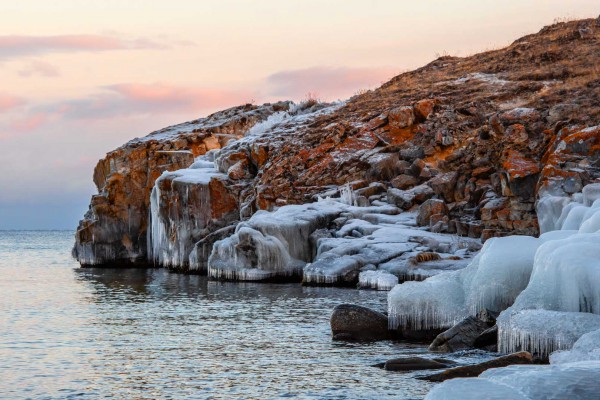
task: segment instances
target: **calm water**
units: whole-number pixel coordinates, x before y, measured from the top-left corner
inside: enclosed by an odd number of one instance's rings
[[[423,398],[431,384],[413,379],[410,374],[386,372],[369,365],[399,356],[424,353],[424,349],[401,343],[345,344],[331,341],[328,320],[334,306],[343,302],[358,303],[384,311],[387,293],[331,288],[309,288],[298,285],[283,285],[209,282],[204,277],[180,275],[161,270],[120,270],[80,269],[70,257],[73,232],[0,232],[0,398],[101,398],[105,397],[142,399],[171,398],[319,398],[344,399]]]

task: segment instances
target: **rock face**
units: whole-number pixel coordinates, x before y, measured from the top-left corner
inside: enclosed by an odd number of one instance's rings
[[[92,197],[89,210],[78,226],[73,254],[83,266],[90,265],[148,265],[147,238],[149,225],[150,193],[157,178],[165,171],[173,171],[188,167],[194,162],[194,158],[210,150],[221,148],[232,137],[240,137],[255,124],[268,118],[271,114],[288,108],[290,103],[278,103],[259,107],[251,105],[232,108],[212,115],[206,118],[163,129],[142,138],[137,138],[109,153],[104,159],[100,160],[94,171],[94,181],[99,192]]]
[[[330,320],[331,329],[334,340],[358,340],[356,341],[382,340],[391,338],[388,328],[388,322],[387,317],[383,314],[362,306],[347,304],[343,304],[335,307]]]
[[[511,234],[538,235],[539,229],[535,208],[540,193],[571,194],[600,177],[600,108],[596,101],[600,96],[600,85],[592,67],[600,61],[596,50],[600,30],[592,30],[583,41],[578,33],[578,21],[555,24],[516,41],[506,48],[465,58],[442,57],[419,69],[398,76],[378,88],[334,105],[311,101],[296,105],[286,102],[261,106],[248,105],[227,110],[196,121],[171,127],[126,144],[100,160],[93,177],[99,190],[77,232],[74,253],[82,265],[145,264],[150,256],[152,263],[185,269],[191,265],[188,257],[196,247],[193,264],[206,269],[207,240],[214,232],[240,220],[245,221],[258,210],[273,210],[284,205],[308,203],[322,197],[340,195],[339,188],[348,184],[353,191],[352,205],[366,206],[388,202],[405,211],[421,205],[419,223],[433,231],[484,239]],[[158,213],[165,225],[164,255],[146,250],[155,246],[148,241],[150,222],[150,194],[162,172],[187,169],[197,157],[212,149],[221,149],[210,162],[217,173],[209,185],[180,184],[165,175]],[[188,206],[186,218],[184,208],[170,206],[183,199],[188,192],[192,199]],[[201,203],[208,192],[210,206]],[[183,222],[184,232],[174,226]]]

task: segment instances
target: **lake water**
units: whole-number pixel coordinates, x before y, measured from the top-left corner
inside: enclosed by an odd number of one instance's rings
[[[386,308],[386,293],[348,289],[303,287],[298,284],[264,284],[212,282],[203,277],[178,274],[159,269],[80,269],[70,255],[73,232],[0,231],[0,398],[115,398],[120,399],[237,398],[416,399],[423,398],[432,384],[414,379],[411,374],[387,372],[369,365],[403,355],[424,354],[424,347],[388,341],[368,344],[332,342],[329,328],[329,318],[332,308],[341,303],[355,303],[381,310]]]

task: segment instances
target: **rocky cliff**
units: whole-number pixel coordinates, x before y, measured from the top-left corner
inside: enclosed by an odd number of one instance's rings
[[[154,264],[203,271],[214,242],[231,234],[237,221],[246,220],[258,210],[270,210],[284,205],[307,203],[322,197],[340,195],[340,188],[349,183],[355,205],[367,206],[384,201],[402,210],[419,210],[418,222],[434,231],[485,239],[511,233],[536,235],[539,229],[534,206],[541,192],[558,196],[576,193],[600,176],[600,25],[594,19],[555,24],[518,40],[506,48],[464,58],[442,57],[419,69],[398,76],[378,88],[333,105],[309,101],[296,106],[288,102],[231,108],[203,119],[172,127],[135,140],[108,154],[96,167],[94,177],[99,193],[92,197],[90,209],[77,230],[74,254],[83,265]]]

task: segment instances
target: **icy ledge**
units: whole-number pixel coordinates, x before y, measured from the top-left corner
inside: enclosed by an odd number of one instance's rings
[[[215,243],[208,262],[209,276],[216,279],[239,280],[302,279],[306,285],[356,285],[357,281],[360,287],[389,291],[400,279],[417,279],[421,276],[464,267],[470,258],[480,247],[479,241],[471,239],[457,239],[449,235],[435,234],[415,226],[415,213],[400,213],[399,209],[386,203],[378,202],[374,205],[365,207],[354,206],[352,195],[341,189],[342,197],[338,199],[328,199],[309,204],[284,206],[273,212],[259,211],[247,221],[239,224],[234,234]]]

